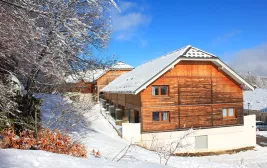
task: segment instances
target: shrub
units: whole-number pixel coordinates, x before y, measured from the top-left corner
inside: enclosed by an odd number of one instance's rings
[[[2,138],[2,143],[0,143],[0,147],[3,148],[29,149],[42,150],[60,154],[65,154],[70,155],[76,157],[81,157],[85,158],[87,153],[85,147],[81,144],[77,142],[72,142],[70,137],[66,135],[61,134],[60,131],[55,131],[53,132],[48,129],[41,129],[38,134],[37,138],[34,138],[34,132],[27,130],[23,130],[19,131],[19,135],[15,135],[14,127],[6,129],[4,129],[0,134],[1,140]]]

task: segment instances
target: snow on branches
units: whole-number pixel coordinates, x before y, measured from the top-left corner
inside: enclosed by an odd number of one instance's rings
[[[35,86],[34,83],[53,84],[58,82],[66,72],[79,68],[84,68],[84,66],[95,66],[91,64],[96,64],[102,61],[92,55],[92,50],[105,48],[110,37],[112,28],[110,19],[107,15],[110,7],[117,7],[113,0],[72,0],[68,1],[62,0],[16,0],[12,1],[0,0],[0,13],[1,19],[0,23],[1,27],[0,33],[1,37],[0,46],[0,56],[3,68],[8,69],[13,68],[12,70],[20,77],[27,90]]]
[[[114,7],[117,8],[116,3],[112,0],[16,0],[0,0],[0,38],[0,90],[0,112],[3,113],[21,112],[26,114],[22,116],[33,118],[32,117],[35,112],[36,103],[33,97],[33,92],[37,92],[45,86],[52,88],[60,84],[64,81],[64,76],[69,73],[99,66],[103,66],[106,62],[93,55],[92,50],[105,48],[110,38],[111,30],[111,19],[108,15],[109,9]],[[17,77],[25,90],[26,95],[22,95],[21,103],[14,99],[15,95],[10,90],[13,86],[7,79],[10,74]],[[10,115],[4,115],[0,114],[2,118]]]

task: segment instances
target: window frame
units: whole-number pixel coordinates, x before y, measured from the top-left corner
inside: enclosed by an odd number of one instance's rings
[[[152,90],[151,90],[153,98],[154,97],[164,97],[164,96],[168,97],[169,95],[169,85],[152,85]],[[153,92],[153,87],[157,87],[158,89],[158,95],[154,95]],[[166,94],[162,95],[161,92],[161,87],[166,87]]]
[[[236,113],[236,109],[232,107],[229,107],[229,108],[222,108],[222,115],[223,119],[236,119],[237,118]],[[229,116],[229,109],[233,109],[234,116],[233,114],[233,116]],[[223,116],[223,110],[225,109],[226,111],[226,116]]]
[[[155,123],[170,123],[170,112],[168,111],[153,111],[152,114],[152,122]],[[159,121],[157,121],[153,120],[153,113],[159,113]],[[163,113],[167,113],[168,115],[168,116],[167,120],[162,120],[163,116],[162,118]]]

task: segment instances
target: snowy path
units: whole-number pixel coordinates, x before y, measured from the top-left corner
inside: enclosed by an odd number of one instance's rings
[[[75,158],[70,156],[51,153],[43,151],[26,151],[11,149],[0,150],[0,167],[20,167],[24,168],[33,167],[51,168],[56,167],[97,167],[134,167],[132,168],[141,167],[163,167],[159,163],[159,159],[155,152],[152,152],[139,147],[134,147],[127,153],[127,157],[117,162],[111,160],[123,149],[129,144],[129,143],[119,137],[116,132],[104,117],[100,113],[96,113],[97,119],[92,123],[91,128],[95,131],[88,131],[85,137],[82,141],[88,150],[88,158],[84,159],[82,158]],[[201,157],[172,157],[168,164],[169,167],[190,168],[257,168],[267,168],[267,148],[257,146],[255,150],[237,153],[238,154]],[[92,149],[99,150],[102,157],[100,158],[95,158],[89,154]],[[94,110],[99,111],[99,106],[95,105]]]

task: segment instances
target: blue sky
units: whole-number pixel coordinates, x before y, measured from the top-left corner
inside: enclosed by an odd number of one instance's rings
[[[108,47],[104,52],[105,56],[115,54],[117,59],[132,65],[137,66],[172,51],[185,46],[189,44],[196,47],[219,56],[224,61],[234,67],[240,60],[249,60],[252,56],[257,62],[264,60],[267,66],[266,44],[267,40],[267,0],[253,0],[249,1],[243,0],[198,0],[192,1],[168,0],[143,0],[129,1],[121,0],[117,3],[122,12],[114,11],[112,13],[113,25],[114,31]],[[267,68],[261,71],[265,66],[259,68],[255,63],[253,66],[248,65],[239,65],[243,71],[254,71],[261,75],[265,75],[265,70],[267,74]],[[261,49],[260,56],[256,52]],[[243,67],[248,66],[248,68]]]

